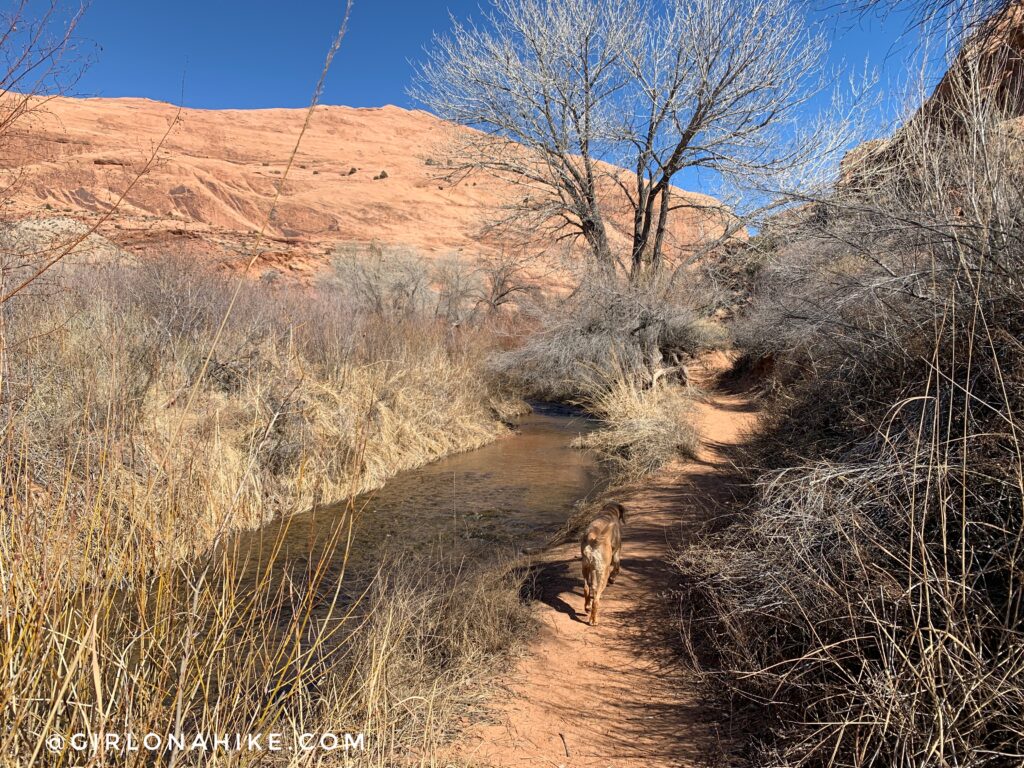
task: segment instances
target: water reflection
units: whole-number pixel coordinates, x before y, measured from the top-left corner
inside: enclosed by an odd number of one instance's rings
[[[348,529],[347,510],[355,509],[345,580],[355,586],[367,575],[386,557],[397,556],[411,549],[442,551],[451,556],[469,558],[506,554],[543,544],[565,521],[577,501],[595,492],[605,479],[592,453],[570,447],[575,437],[594,428],[594,422],[578,412],[558,406],[534,404],[534,412],[521,419],[516,434],[476,450],[447,458],[430,465],[397,475],[378,491],[358,497],[352,505],[341,503],[301,514],[253,533],[245,547],[249,552],[248,566],[254,576],[277,542],[284,546],[274,559],[277,564],[286,562],[293,575],[305,564],[319,562],[326,546],[338,552],[332,571],[340,572]],[[337,536],[339,525],[345,532]]]

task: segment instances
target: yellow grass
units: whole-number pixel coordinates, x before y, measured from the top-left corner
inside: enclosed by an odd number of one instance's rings
[[[623,480],[637,479],[656,470],[679,455],[694,455],[698,442],[698,434],[693,424],[693,404],[689,393],[681,386],[660,382],[649,388],[642,388],[632,376],[622,369],[608,378],[604,385],[593,387],[593,394],[582,402],[603,424],[602,428],[582,436],[576,441],[576,445],[597,451]]]
[[[331,542],[309,561],[290,561],[269,541],[258,565],[235,532],[283,517],[282,541],[290,513],[378,486],[396,472],[490,441],[507,431],[498,415],[515,406],[486,385],[476,365],[488,341],[483,331],[455,330],[424,317],[401,319],[355,313],[312,291],[294,292],[252,286],[237,304],[206,373],[201,364],[226,301],[226,282],[170,262],[137,268],[67,272],[63,281],[35,287],[9,304],[4,320],[3,429],[0,451],[0,765],[170,765],[172,754],[50,752],[48,735],[243,733],[365,732],[364,765],[390,765],[413,754],[429,756],[499,663],[524,622],[516,579],[500,568],[464,569],[435,553],[383,562],[376,577],[345,582],[339,566],[347,558],[352,510],[341,519]],[[176,765],[308,764],[325,753],[179,753]]]

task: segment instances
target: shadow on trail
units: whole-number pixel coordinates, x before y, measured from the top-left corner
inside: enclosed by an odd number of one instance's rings
[[[533,564],[526,568],[526,578],[520,592],[521,598],[527,601],[539,601],[546,604],[556,611],[565,615],[575,621],[583,622],[582,605],[582,581],[579,570],[578,558],[573,558]],[[572,595],[573,603],[568,602],[564,597]]]
[[[632,670],[618,669],[602,655],[592,661],[603,677],[601,697],[621,702],[616,730],[623,736],[616,742],[619,753],[609,758],[641,758],[657,765],[688,765],[720,762],[729,751],[730,734],[720,732],[716,723],[728,720],[693,693],[697,686],[685,655],[680,594],[682,578],[673,565],[673,552],[693,541],[700,531],[718,527],[731,517],[749,492],[736,469],[740,448],[708,441],[704,444],[715,453],[712,461],[691,461],[682,473],[652,479],[642,488],[642,502],[628,518],[623,534],[622,575],[606,590],[602,625],[595,630],[633,658],[643,660],[643,680]],[[579,549],[572,546],[563,557],[530,565],[523,591],[524,598],[540,601],[577,622],[585,622]],[[636,687],[652,680],[657,689],[650,697],[636,697]],[[629,510],[631,491],[621,493]]]

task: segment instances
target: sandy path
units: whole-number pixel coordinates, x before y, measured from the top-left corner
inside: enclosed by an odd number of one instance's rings
[[[718,753],[716,726],[702,711],[691,682],[667,649],[675,624],[665,613],[676,608],[664,595],[673,583],[669,554],[711,513],[713,506],[731,494],[729,446],[736,446],[753,427],[756,415],[750,402],[742,396],[715,393],[698,407],[703,444],[698,459],[669,467],[636,490],[619,495],[631,514],[624,532],[622,573],[615,585],[608,588],[602,603],[602,624],[594,629],[583,623],[579,549],[575,543],[550,550],[536,567],[539,600],[535,607],[541,628],[514,673],[505,678],[492,696],[492,722],[472,726],[459,744],[459,764],[473,766],[636,767],[693,766]]]

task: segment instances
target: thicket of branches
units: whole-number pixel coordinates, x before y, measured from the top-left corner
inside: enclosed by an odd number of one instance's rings
[[[659,281],[639,288],[598,273],[587,274],[568,297],[551,297],[523,305],[520,313],[533,330],[523,345],[496,358],[495,367],[532,396],[561,400],[585,399],[602,390],[609,381],[626,381],[635,389],[649,388],[659,381],[685,383],[685,367],[699,352],[724,346],[730,337],[725,329],[708,318],[716,296],[695,270],[688,281]]]
[[[786,0],[673,0],[667,3],[633,0],[491,0],[484,24],[456,23],[448,36],[436,38],[412,93],[442,118],[478,130],[460,133],[450,149],[450,173],[484,172],[502,177],[517,189],[506,214],[546,240],[583,241],[582,253],[602,270],[628,274],[631,280],[660,272],[666,262],[697,243],[672,243],[670,222],[676,210],[717,206],[675,194],[673,183],[685,169],[701,169],[735,180],[780,173],[805,159],[809,145],[793,143],[786,135],[800,107],[812,95],[823,45],[807,28],[800,5]],[[611,224],[616,220],[628,231],[625,246],[614,241]],[[741,224],[724,216],[717,227],[731,236]]]
[[[391,317],[408,317],[427,314],[456,325],[493,323],[507,314],[506,310],[538,295],[536,258],[521,252],[501,251],[480,253],[468,259],[455,254],[430,261],[409,249],[387,247],[373,242],[368,247],[342,248],[335,255],[333,273],[323,282],[351,305],[363,311]]]
[[[754,498],[732,525],[682,552],[677,563],[689,579],[684,605],[694,652],[712,682],[757,715],[749,722],[762,748],[753,757],[761,765],[881,766],[1018,765],[1024,758],[1024,569],[1024,433],[1024,158],[1018,125],[987,85],[1014,62],[960,60],[950,72],[942,113],[954,121],[924,111],[874,152],[855,156],[836,192],[791,215],[762,236],[761,290],[737,335],[754,357],[772,356],[781,388],[772,405],[779,410],[751,457],[759,467]]]

